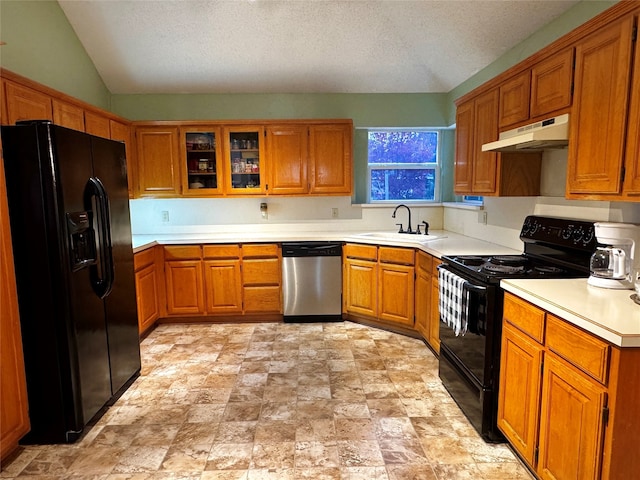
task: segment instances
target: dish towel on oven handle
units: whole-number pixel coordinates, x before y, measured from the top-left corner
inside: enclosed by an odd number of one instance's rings
[[[466,280],[459,276],[443,268],[439,268],[439,306],[440,316],[443,322],[454,330],[456,336],[464,335],[467,331],[468,325],[468,314],[469,300],[468,291],[464,287]]]

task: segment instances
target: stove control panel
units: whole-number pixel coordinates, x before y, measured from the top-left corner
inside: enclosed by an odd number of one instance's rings
[[[594,222],[562,218],[535,216],[532,215],[525,218],[520,235],[520,239],[526,243],[545,243],[583,250],[590,251],[594,251],[597,243],[594,230]]]

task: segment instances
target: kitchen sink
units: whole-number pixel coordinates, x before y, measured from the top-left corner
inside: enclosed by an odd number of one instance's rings
[[[407,233],[404,233],[379,231],[377,232],[372,232],[355,235],[357,237],[367,238],[372,239],[389,240],[401,242],[422,244],[423,243],[442,238],[444,237],[440,235],[405,234]]]

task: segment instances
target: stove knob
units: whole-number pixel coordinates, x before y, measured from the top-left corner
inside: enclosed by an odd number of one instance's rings
[[[589,228],[585,233],[582,240],[584,246],[585,245],[586,246],[593,241],[593,240],[595,233],[593,228]]]
[[[534,235],[539,229],[540,228],[540,224],[536,221],[534,220],[530,226],[530,235]]]
[[[579,243],[582,239],[584,234],[584,230],[583,227],[579,227],[575,230],[574,231],[572,237],[574,243]]]
[[[563,229],[562,228],[561,235],[562,239],[567,240],[569,240],[572,234],[572,230],[571,226],[570,226]]]

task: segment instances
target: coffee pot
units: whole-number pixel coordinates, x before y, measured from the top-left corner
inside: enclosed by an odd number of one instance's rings
[[[625,250],[621,248],[606,246],[608,247],[598,247],[591,258],[590,265],[591,274],[597,277],[602,278],[620,280],[624,280],[629,270],[629,262]]]
[[[605,288],[618,289],[634,289],[632,273],[640,268],[640,252],[635,251],[640,242],[640,225],[621,223],[614,223],[596,222],[594,226],[595,235],[599,245],[591,257],[590,264],[590,276],[588,280],[589,285]]]

